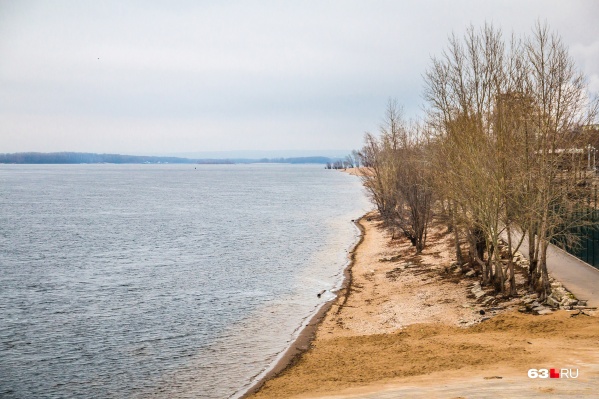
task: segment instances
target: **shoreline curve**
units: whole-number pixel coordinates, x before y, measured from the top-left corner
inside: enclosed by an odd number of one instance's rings
[[[349,256],[347,265],[342,272],[344,276],[340,288],[336,290],[335,297],[323,303],[316,313],[312,316],[303,328],[298,335],[282,353],[274,363],[266,369],[264,375],[251,384],[248,388],[243,391],[238,391],[229,398],[237,399],[245,399],[259,391],[266,382],[275,377],[295,364],[304,353],[308,351],[312,342],[315,338],[317,330],[320,325],[334,305],[343,297],[343,301],[339,306],[339,312],[347,300],[351,292],[352,279],[353,281],[352,269],[355,263],[356,251],[363,242],[365,235],[365,229],[361,222],[370,212],[368,212],[357,219],[353,220],[354,225],[359,229],[360,233],[359,238],[350,248],[348,252]]]

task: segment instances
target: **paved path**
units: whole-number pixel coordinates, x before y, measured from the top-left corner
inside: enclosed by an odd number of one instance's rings
[[[550,275],[559,281],[580,300],[588,300],[588,306],[599,307],[599,270],[591,266],[585,262],[551,244],[549,245],[547,257],[547,267]],[[526,238],[518,251],[528,259],[528,240]],[[504,232],[501,237],[507,241],[507,236]],[[519,240],[519,236],[514,238]]]

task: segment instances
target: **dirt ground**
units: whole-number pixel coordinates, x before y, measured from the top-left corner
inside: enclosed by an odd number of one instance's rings
[[[594,395],[599,387],[599,320],[593,312],[573,316],[579,312],[557,311],[543,317],[519,313],[520,300],[516,298],[484,307],[469,293],[470,286],[478,279],[474,276],[468,278],[449,268],[453,261],[451,236],[443,233],[443,226],[436,226],[429,237],[429,244],[421,255],[414,256],[414,250],[405,239],[393,240],[374,215],[362,219],[365,235],[355,254],[348,294],[341,293],[318,328],[310,349],[279,375],[267,381],[252,398],[368,398],[423,397],[506,397],[581,397]],[[578,369],[578,379],[530,379],[526,373],[532,368]]]

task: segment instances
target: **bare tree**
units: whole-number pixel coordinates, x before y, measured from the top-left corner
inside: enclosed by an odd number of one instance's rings
[[[403,119],[401,109],[395,100],[389,100],[384,121],[378,138],[369,133],[365,135],[365,145],[360,153],[363,165],[368,165],[368,169],[362,174],[364,184],[387,226],[394,231],[398,230],[408,238],[416,248],[417,254],[423,250],[426,240],[426,231],[430,218],[432,202],[432,188],[430,182],[430,175],[426,157],[426,149],[420,127],[415,124],[408,126]]]
[[[530,211],[522,227],[528,231],[531,266],[530,282],[544,297],[551,292],[546,268],[548,244],[557,237],[567,235],[570,226],[582,223],[572,212],[576,204],[572,202],[572,193],[577,190],[578,180],[571,172],[577,170],[576,152],[584,146],[581,135],[576,133],[579,127],[592,123],[597,114],[597,102],[589,100],[584,76],[578,71],[565,46],[557,35],[551,33],[547,25],[537,23],[532,36],[525,41],[524,46],[526,53],[527,71],[525,88],[532,102],[531,125],[526,138],[529,147],[527,176]],[[572,240],[576,237],[565,237]]]
[[[523,240],[515,238],[528,234],[531,262],[530,285],[544,296],[550,291],[546,266],[547,246],[557,237],[567,235],[568,227],[581,222],[573,216],[572,194],[579,182],[567,170],[576,170],[579,160],[574,155],[581,145],[577,127],[590,123],[596,114],[596,103],[589,103],[583,77],[576,70],[567,50],[556,35],[549,34],[548,27],[537,24],[533,37],[522,40],[513,38],[507,48],[499,30],[487,25],[477,32],[471,27],[462,41],[452,36],[447,50],[441,58],[435,58],[425,76],[426,83],[425,96],[429,104],[428,120],[436,133],[435,162],[442,169],[436,186],[450,211],[456,237],[456,253],[461,256],[457,236],[460,228],[468,234],[471,245],[471,255],[482,267],[483,283],[494,283],[498,291],[505,292],[506,277],[509,272],[510,293],[515,294],[515,280],[512,256]],[[508,270],[502,266],[501,255],[497,249],[502,231],[508,232]],[[482,259],[486,250],[486,263]]]

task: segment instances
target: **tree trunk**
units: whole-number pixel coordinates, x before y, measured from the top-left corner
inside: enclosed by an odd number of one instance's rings
[[[540,296],[540,300],[545,301],[551,293],[551,286],[550,286],[548,273],[546,261],[547,261],[547,255],[548,243],[544,239],[541,245],[541,252],[540,263],[540,274],[541,280],[539,290]]]
[[[509,281],[510,285],[509,296],[516,296],[517,294],[515,276],[515,269],[513,259],[513,247],[511,229],[509,223],[506,228],[507,228],[508,248],[508,265],[510,276]]]
[[[464,262],[461,250],[460,242],[459,229],[457,225],[455,214],[455,211],[450,201],[448,205],[448,209],[451,217],[450,222],[451,229],[453,230],[454,235],[454,239],[456,258],[459,267],[461,268]]]
[[[528,279],[529,289],[535,292],[537,288],[536,286],[538,279],[538,244],[532,227],[529,231],[529,268]]]

